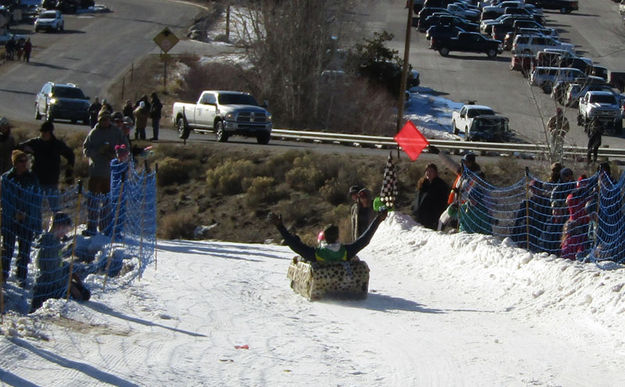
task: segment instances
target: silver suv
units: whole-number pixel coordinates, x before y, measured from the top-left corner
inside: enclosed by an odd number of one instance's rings
[[[64,20],[61,11],[57,10],[47,10],[39,14],[34,24],[35,32],[37,32],[40,30],[53,31],[57,32],[64,31]]]

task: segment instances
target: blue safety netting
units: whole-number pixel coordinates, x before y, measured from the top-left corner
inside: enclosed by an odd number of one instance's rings
[[[509,238],[519,247],[535,252],[545,252],[569,259],[581,261],[610,261],[621,263],[625,260],[625,212],[624,199],[625,175],[615,182],[604,170],[588,177],[582,175],[579,179],[567,182],[550,183],[528,174],[516,183],[506,187],[497,187],[490,184],[480,175],[465,169],[461,181],[458,199],[448,210],[457,217],[460,231],[491,235],[501,238]]]
[[[94,194],[82,189],[80,183],[65,190],[44,190],[37,186],[6,177],[2,179],[1,195],[2,223],[2,271],[5,278],[5,308],[26,309],[25,302],[37,309],[45,299],[73,297],[79,299],[82,282],[89,275],[102,276],[104,282],[109,277],[120,277],[125,284],[138,277],[155,258],[156,238],[156,173],[145,168],[137,169],[132,162],[121,163],[114,161],[111,166],[110,192],[106,194]],[[70,220],[71,225],[66,226],[65,233],[57,232],[64,223],[58,219]],[[96,223],[95,232],[87,231],[89,223]],[[58,213],[66,214],[65,218]]]

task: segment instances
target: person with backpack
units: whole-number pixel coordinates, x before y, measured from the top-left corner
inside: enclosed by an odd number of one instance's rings
[[[39,244],[40,245],[37,257],[37,263],[39,270],[36,280],[31,303],[31,313],[39,309],[46,300],[52,298],[61,299],[66,297],[68,284],[70,287],[70,295],[74,300],[83,301],[89,300],[91,293],[74,272],[70,283],[69,263],[63,260],[64,251],[69,251],[62,242],[65,236],[71,229],[72,223],[70,218],[66,213],[60,212],[56,212],[52,218],[50,230],[42,235]]]

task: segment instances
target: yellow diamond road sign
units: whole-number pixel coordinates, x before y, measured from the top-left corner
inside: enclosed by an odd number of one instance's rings
[[[157,45],[161,48],[162,51],[166,53],[177,44],[179,40],[173,32],[166,27],[159,33],[153,39]]]

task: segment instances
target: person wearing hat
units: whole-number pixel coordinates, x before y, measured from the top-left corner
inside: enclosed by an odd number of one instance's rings
[[[40,128],[40,135],[19,144],[16,148],[33,155],[33,173],[37,176],[41,189],[47,197],[52,212],[59,211],[58,200],[58,187],[61,169],[61,157],[66,158],[65,182],[70,185],[73,181],[73,169],[75,161],[75,156],[72,149],[67,146],[63,141],[56,138],[54,134],[54,124],[49,121],[44,121]]]
[[[63,212],[56,212],[52,217],[49,230],[40,237],[39,246],[40,246],[37,257],[37,264],[39,271],[35,283],[31,305],[31,313],[35,311],[41,307],[44,301],[52,298],[61,299],[66,297],[68,284],[70,284],[69,277],[69,264],[62,259],[65,246],[62,241],[66,234],[71,230],[72,222],[69,216]],[[77,275],[72,275],[72,279],[70,291],[72,298],[79,300],[88,300],[90,296],[90,292],[84,286]]]
[[[9,121],[6,117],[0,117],[0,174],[4,173],[9,170],[12,166],[11,158],[11,154],[14,149],[16,144],[15,140],[11,134],[11,129]]]
[[[338,241],[339,233],[338,227],[334,225],[327,226],[320,235],[321,239],[319,246],[315,247],[304,244],[299,237],[289,232],[283,224],[281,215],[272,213],[269,214],[269,219],[271,223],[275,225],[289,247],[306,261],[311,262],[332,263],[348,261],[355,257],[358,252],[368,245],[381,222],[385,220],[387,215],[387,210],[382,210],[378,214],[365,232],[356,240],[352,243],[348,244],[342,244]]]
[[[562,108],[558,107],[556,110],[556,114],[549,119],[547,125],[550,135],[550,152],[552,161],[561,161],[562,158],[564,139],[570,128],[568,120],[564,115]]]
[[[98,122],[92,130],[88,134],[83,144],[83,153],[89,160],[89,178],[88,189],[90,193],[88,203],[88,218],[86,235],[95,235],[99,225],[101,232],[105,229],[110,219],[108,208],[108,201],[105,199],[101,200],[95,195],[108,194],[110,190],[110,164],[112,159],[116,156],[115,147],[122,144],[129,148],[128,140],[119,128],[112,124],[109,112],[101,110],[98,116]]]
[[[147,123],[149,116],[149,111],[146,105],[146,101],[141,100],[136,108],[133,113],[135,118],[135,140],[139,139],[144,140],[146,139],[146,135],[145,131]]]
[[[19,243],[19,248],[17,262],[17,278],[20,286],[25,287],[26,283],[28,266],[30,259],[30,250],[34,234],[40,232],[41,226],[41,197],[37,192],[39,184],[36,175],[29,170],[29,159],[27,154],[20,150],[13,150],[12,155],[13,168],[3,174],[1,178],[1,204],[2,208],[1,223],[1,231],[3,239],[2,250],[2,266],[4,283],[8,278],[16,241]]]

